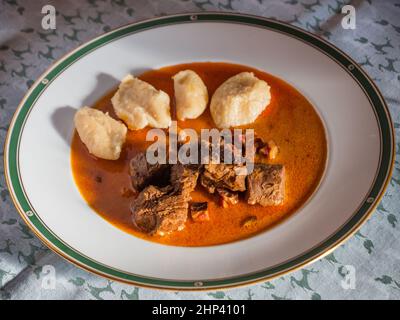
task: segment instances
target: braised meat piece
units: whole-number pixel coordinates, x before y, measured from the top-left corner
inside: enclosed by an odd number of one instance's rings
[[[258,154],[262,156],[271,160],[275,159],[278,155],[279,151],[279,149],[277,145],[274,140],[270,140],[266,143],[263,142],[263,146],[258,149]]]
[[[137,228],[143,232],[151,234],[155,234],[164,235],[174,231],[178,231],[183,229],[187,219],[188,209],[188,200],[186,196],[170,186],[161,188],[151,185],[140,192],[137,198],[132,203],[131,207],[132,215],[132,219]]]
[[[136,227],[144,233],[164,235],[174,231],[182,230],[185,226],[189,208],[191,217],[196,222],[209,220],[208,202],[194,202],[189,204],[191,192],[195,189],[198,179],[205,188],[211,193],[217,192],[224,208],[231,204],[237,204],[239,200],[239,193],[246,191],[246,199],[249,204],[259,204],[263,206],[277,205],[282,204],[284,197],[284,169],[283,165],[255,164],[253,172],[247,176],[246,166],[237,164],[211,163],[205,165],[183,164],[149,164],[144,153],[140,153],[132,159],[130,172],[133,186],[135,190],[140,192],[131,204],[132,219]],[[234,155],[239,151],[231,144],[221,141],[219,146],[222,152],[226,150]],[[202,142],[196,146],[204,145],[210,147],[206,142]],[[252,221],[245,224],[254,223]]]
[[[270,206],[282,204],[284,200],[285,178],[285,171],[283,165],[255,164],[253,172],[247,177],[247,185],[246,198],[248,203],[252,205],[257,204],[264,206]]]
[[[246,167],[230,164],[208,164],[204,166],[204,171],[202,175],[200,180],[202,185],[211,193],[215,192],[216,188],[222,188],[227,189],[233,191],[246,191],[246,175],[239,175],[235,169],[241,169]]]
[[[137,191],[142,191],[146,186],[153,185],[162,187],[167,185],[169,181],[170,171],[170,166],[167,164],[157,164],[159,163],[153,165],[148,163],[146,157],[146,153],[140,153],[131,159],[130,166],[130,173],[132,184],[133,189]]]
[[[257,223],[257,217],[255,216],[249,216],[247,217],[242,221],[241,226],[245,228],[249,228],[254,227]]]
[[[224,207],[228,207],[229,204],[234,205],[238,203],[239,201],[239,197],[238,193],[225,189],[221,188],[216,188],[217,192],[221,198],[221,205]]]
[[[244,156],[245,156],[245,152],[244,145],[236,146],[232,143],[227,142],[222,138],[218,143],[220,146],[214,149],[212,144],[205,140],[201,140],[201,146],[209,149],[210,159],[219,159],[219,163],[230,164],[234,162],[234,159],[239,159]]]
[[[196,222],[209,221],[208,204],[208,202],[194,202],[190,204],[190,211],[192,220]]]
[[[188,196],[195,189],[199,175],[201,166],[197,165],[188,164],[186,165],[178,163],[171,166],[171,174],[170,181],[172,186],[178,191]]]

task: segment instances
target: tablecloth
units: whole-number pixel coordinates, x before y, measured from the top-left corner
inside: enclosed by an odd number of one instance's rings
[[[22,221],[13,205],[4,180],[4,166],[0,166],[0,299],[396,299],[400,298],[400,105],[400,1],[359,0],[355,1],[327,0],[296,0],[276,1],[256,0],[246,1],[224,0],[176,0],[172,1],[148,0],[117,0],[53,1],[1,0],[0,5],[0,140],[3,145],[11,118],[18,104],[27,90],[44,70],[56,60],[72,49],[92,38],[118,26],[148,18],[176,13],[203,11],[224,11],[254,14],[290,23],[320,35],[343,50],[356,60],[374,80],[382,92],[390,108],[396,132],[396,160],[393,175],[384,198],[371,218],[351,239],[324,258],[300,270],[267,282],[240,288],[223,291],[197,292],[179,292],[145,289],[110,281],[82,270],[65,261],[42,244]],[[42,29],[42,6],[52,4],[56,10],[56,29],[48,31]],[[341,24],[342,17],[341,8],[348,3],[354,6],[356,14],[356,29],[344,29]],[[346,285],[346,278],[352,267],[356,273],[354,285]],[[51,270],[54,274],[54,282],[50,285],[46,276]]]

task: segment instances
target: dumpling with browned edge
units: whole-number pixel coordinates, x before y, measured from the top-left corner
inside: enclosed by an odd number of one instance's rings
[[[206,109],[208,101],[208,93],[207,88],[198,74],[191,70],[183,70],[173,76],[176,105],[177,120],[194,119],[200,116]]]
[[[115,160],[119,158],[124,143],[126,138],[127,130],[126,126],[121,122],[114,119],[107,114],[95,109],[87,107],[84,107],[75,113],[74,120],[75,126],[81,140],[85,145],[90,153],[99,158],[110,160]]]
[[[270,102],[271,98],[270,89],[269,85],[264,81],[259,79],[251,72],[242,72],[230,78],[220,85],[212,96],[210,107],[211,115],[215,123],[218,128],[228,128],[253,123],[257,118],[265,109]]]
[[[171,125],[170,106],[170,99],[167,93],[161,90],[158,90],[150,84],[131,75],[128,75],[122,80],[116,93],[111,99],[116,115],[127,124],[128,128],[132,130],[137,130],[149,126],[156,128],[167,128]]]

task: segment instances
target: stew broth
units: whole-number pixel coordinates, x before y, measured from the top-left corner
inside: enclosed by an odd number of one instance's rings
[[[280,206],[265,207],[248,205],[243,199],[238,204],[223,208],[219,205],[217,197],[207,193],[199,184],[192,194],[193,201],[209,201],[210,222],[193,222],[189,217],[185,229],[165,236],[149,236],[135,229],[131,220],[130,205],[135,196],[130,183],[129,170],[130,159],[137,153],[145,150],[152,142],[145,142],[147,128],[136,131],[129,131],[119,160],[113,161],[103,160],[90,155],[76,132],[73,137],[71,149],[71,161],[74,178],[81,193],[90,206],[101,216],[119,228],[138,237],[164,244],[179,246],[201,246],[221,244],[249,237],[265,230],[288,216],[305,203],[318,185],[324,170],[327,156],[327,144],[324,128],[321,120],[311,104],[295,89],[285,82],[271,75],[246,66],[224,63],[205,62],[176,65],[145,72],[139,78],[168,93],[171,98],[171,110],[174,119],[174,94],[172,76],[181,70],[190,69],[196,71],[207,86],[210,98],[217,87],[231,76],[244,71],[251,71],[260,79],[264,80],[270,85],[272,98],[271,103],[255,122],[242,128],[253,128],[256,135],[266,141],[271,139],[275,141],[280,151],[277,158],[267,162],[283,164],[286,168],[285,203]],[[215,128],[208,109],[197,119],[177,122],[180,128],[193,128],[199,132],[203,128]],[[110,100],[115,90],[102,98],[93,106],[116,117]],[[257,223],[249,228],[244,228],[241,222],[250,216],[257,216]]]

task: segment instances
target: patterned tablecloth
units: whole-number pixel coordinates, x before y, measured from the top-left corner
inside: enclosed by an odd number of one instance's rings
[[[327,0],[297,0],[275,1],[259,0],[245,1],[223,0],[168,1],[154,0],[94,0],[76,1],[70,0],[56,1],[0,0],[0,140],[3,145],[8,126],[15,109],[25,93],[39,75],[58,58],[82,43],[115,27],[147,18],[169,14],[198,11],[228,11],[255,14],[288,22],[324,37],[354,58],[376,82],[390,107],[396,131],[397,155],[393,176],[383,200],[370,220],[350,240],[326,257],[303,269],[268,282],[226,291],[202,292],[172,292],[144,289],[118,283],[93,275],[70,264],[45,247],[30,231],[21,219],[13,205],[4,181],[4,167],[0,164],[0,299],[230,299],[391,299],[400,298],[400,114],[400,1],[359,0],[355,1]],[[41,26],[41,8],[50,2],[57,10],[56,27],[55,31],[44,31]],[[341,23],[341,7],[350,2],[356,9],[356,30],[343,29]],[[355,272],[355,288],[348,288],[343,281],[352,268]],[[53,266],[55,271],[55,287],[46,282],[47,265]]]

